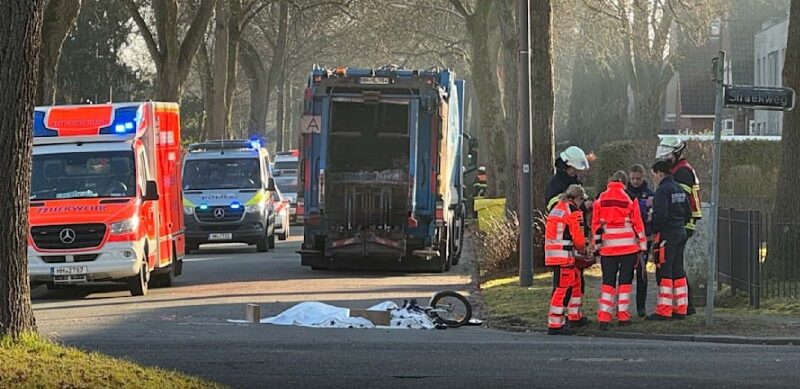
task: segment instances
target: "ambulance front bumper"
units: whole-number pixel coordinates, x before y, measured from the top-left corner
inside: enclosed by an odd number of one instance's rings
[[[48,282],[72,284],[77,283],[109,281],[119,280],[138,274],[142,258],[144,254],[144,242],[129,242],[107,243],[98,249],[75,252],[70,252],[39,251],[28,245],[28,270],[31,282],[36,283],[44,283]]]

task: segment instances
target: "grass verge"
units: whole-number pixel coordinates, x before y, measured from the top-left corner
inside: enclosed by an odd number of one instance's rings
[[[5,388],[52,387],[57,388],[128,387],[135,388],[221,388],[222,386],[175,372],[154,368],[146,368],[127,361],[92,352],[84,352],[74,348],[61,346],[46,340],[37,335],[22,335],[17,341],[7,337],[0,339],[0,387]]]
[[[697,315],[689,316],[686,320],[663,322],[646,321],[635,316],[635,302],[632,307],[634,317],[630,326],[622,327],[612,326],[609,331],[655,334],[692,334],[754,336],[800,336],[800,319],[797,315],[797,302],[766,302],[763,310],[752,310],[741,306],[731,298],[722,298],[720,302],[722,306],[715,310],[715,321],[713,326],[706,326],[701,306]],[[518,277],[510,277],[494,279],[483,282],[481,286],[485,312],[491,325],[521,326],[537,330],[546,329],[547,312],[552,288],[552,275],[547,273],[534,276],[534,287],[526,288],[518,287]],[[585,273],[586,288],[583,300],[583,314],[596,323],[598,293],[600,281],[600,269],[593,268]],[[580,334],[591,335],[601,333],[595,324],[581,329]],[[656,296],[648,296],[649,301]]]

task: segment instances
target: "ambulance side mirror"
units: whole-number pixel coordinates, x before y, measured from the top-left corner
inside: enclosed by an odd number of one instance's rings
[[[146,183],[145,192],[143,196],[143,201],[156,201],[160,199],[159,195],[156,181],[147,181]]]
[[[267,190],[270,191],[276,191],[274,178],[270,177],[268,180]]]

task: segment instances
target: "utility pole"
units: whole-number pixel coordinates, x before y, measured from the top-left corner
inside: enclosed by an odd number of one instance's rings
[[[530,78],[530,42],[529,19],[529,0],[517,0],[519,40],[518,89],[519,112],[518,117],[518,143],[519,217],[520,238],[519,257],[519,284],[523,287],[531,286],[533,282],[532,237],[531,174],[531,149]]]
[[[715,119],[714,124],[713,156],[712,167],[712,188],[710,214],[710,257],[708,263],[708,272],[706,286],[707,295],[705,311],[706,325],[709,326],[713,324],[713,310],[716,286],[716,267],[718,251],[717,247],[718,225],[718,215],[720,191],[721,140],[722,117],[722,113],[724,101],[725,63],[725,51],[720,50],[718,57],[713,60],[714,65],[713,69],[714,75],[713,79],[716,85]]]

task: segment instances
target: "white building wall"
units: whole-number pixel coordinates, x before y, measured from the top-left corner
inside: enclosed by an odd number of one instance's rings
[[[757,33],[754,38],[754,85],[759,86],[782,86],[782,73],[788,34],[788,19],[779,23],[770,26]],[[782,133],[783,117],[783,112],[766,111],[756,110],[754,115],[755,123],[751,135],[778,135]]]

